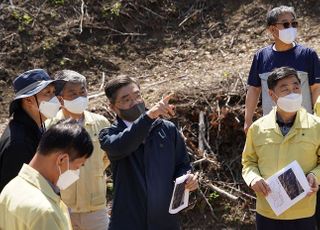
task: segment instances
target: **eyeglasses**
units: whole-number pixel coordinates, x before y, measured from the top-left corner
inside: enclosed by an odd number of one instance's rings
[[[136,93],[133,95],[125,97],[127,98],[119,99],[121,100],[114,102],[117,103],[118,103],[124,106],[129,105],[131,105],[138,101],[138,102],[142,101],[142,94],[141,96],[140,92]]]
[[[291,24],[291,27],[296,28],[298,27],[298,22],[297,21],[293,21],[291,22],[282,22],[276,23],[274,24],[279,24],[284,25],[282,26],[286,29],[290,27]]]

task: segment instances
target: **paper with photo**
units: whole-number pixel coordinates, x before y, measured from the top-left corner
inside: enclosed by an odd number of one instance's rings
[[[189,190],[185,189],[185,185],[189,174],[187,174],[176,178],[176,179],[172,196],[169,208],[169,213],[171,214],[175,214],[177,213],[188,206],[189,198]]]
[[[266,180],[271,190],[271,192],[266,198],[269,204],[277,216],[281,214],[296,203],[305,197],[310,190],[310,186],[302,169],[296,160],[294,161],[282,169]]]

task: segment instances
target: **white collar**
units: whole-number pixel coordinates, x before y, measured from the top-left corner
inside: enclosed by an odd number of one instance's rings
[[[131,127],[133,123],[134,122],[128,122],[130,121],[123,120],[123,121],[128,128],[132,128]]]

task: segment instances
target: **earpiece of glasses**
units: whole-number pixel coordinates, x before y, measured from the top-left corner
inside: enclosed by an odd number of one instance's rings
[[[292,21],[291,23],[289,22],[276,23],[274,24],[279,24],[283,25],[283,27],[287,29],[288,28],[289,28],[291,24],[291,27],[296,28],[298,27],[298,22],[296,21]]]

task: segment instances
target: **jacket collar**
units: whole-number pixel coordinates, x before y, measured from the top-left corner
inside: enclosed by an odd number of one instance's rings
[[[36,170],[30,166],[26,164],[23,164],[23,165],[18,175],[18,176],[22,178],[37,188],[48,197],[55,201],[57,204],[60,200],[60,197],[55,193],[53,189],[45,178]]]
[[[123,120],[117,115],[116,118],[116,123],[115,124],[118,128],[123,129],[127,128],[127,127]]]
[[[82,124],[87,125],[93,125],[95,122],[95,120],[89,111],[84,111],[84,117],[83,119],[84,123]],[[65,119],[65,118],[64,114],[62,110],[59,110],[55,118],[58,120],[60,120]]]
[[[297,114],[293,125],[292,128],[302,128],[302,129],[311,127],[309,125],[308,119],[307,112],[304,108],[301,108],[301,109],[297,111]],[[271,112],[264,117],[264,122],[261,124],[264,129],[276,129],[277,125],[276,118],[276,108],[278,107],[274,107]]]
[[[123,120],[117,115],[116,118],[116,122],[117,123],[113,124],[122,130],[126,129],[127,127],[127,126]],[[163,120],[159,118],[157,119],[153,122],[151,127],[150,130],[150,131],[155,127],[162,123],[163,121]],[[138,119],[142,119],[142,117],[143,115],[138,118]]]
[[[26,112],[26,111],[21,108],[15,112],[14,112],[13,116],[13,120],[26,126],[28,131],[35,133],[35,137],[36,135],[39,139],[41,136],[41,131],[37,124]],[[33,133],[32,135],[34,135]]]

